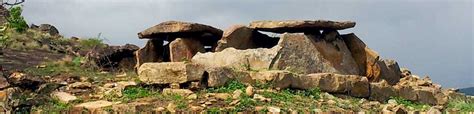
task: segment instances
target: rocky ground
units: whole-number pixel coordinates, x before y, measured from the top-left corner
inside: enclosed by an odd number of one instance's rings
[[[146,46],[141,48],[129,44],[122,46],[111,46],[102,43],[100,38],[63,38],[54,26],[46,24],[34,25],[22,32],[6,29],[2,31],[2,36],[8,36],[8,41],[3,42],[0,57],[0,112],[56,112],[60,111],[73,113],[82,112],[98,113],[107,112],[190,112],[217,112],[221,111],[230,112],[377,112],[390,113],[425,112],[430,113],[453,112],[474,112],[474,99],[455,90],[443,88],[426,77],[421,78],[405,68],[400,68],[394,60],[382,59],[354,34],[340,34],[336,31],[355,27],[355,22],[346,21],[342,22],[322,20],[314,21],[255,21],[248,26],[236,25],[224,31],[210,26],[196,23],[173,21],[164,22],[138,33],[138,37],[149,40]],[[258,31],[272,32],[280,35],[276,37],[264,34]],[[164,41],[171,42],[166,45]]]

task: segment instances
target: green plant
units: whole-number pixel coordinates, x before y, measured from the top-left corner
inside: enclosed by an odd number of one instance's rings
[[[80,43],[79,41],[81,49],[86,50],[96,48],[104,47],[106,45],[103,43],[103,39],[101,39],[101,35],[99,32],[99,34],[96,38],[92,38],[80,40]]]
[[[247,110],[256,106],[257,104],[257,102],[251,98],[252,97],[246,95],[242,95],[240,98],[240,102],[239,104],[235,106],[235,111],[237,112],[241,112]]]
[[[122,93],[123,93],[123,97],[128,100],[133,100],[139,98],[147,97],[152,95],[152,93],[148,88],[138,87],[127,87],[129,88],[125,88]]]
[[[420,103],[411,101],[400,97],[391,97],[391,99],[395,99],[393,100],[397,101],[398,104],[402,104],[407,107],[411,107],[415,109],[416,110],[426,110],[429,106],[425,104]]]
[[[455,109],[459,110],[463,112],[474,112],[474,99],[464,99],[464,100],[459,98],[455,98],[457,99],[450,100],[448,103],[447,107],[451,109]]]
[[[23,16],[21,16],[22,12],[22,10],[21,6],[14,6],[9,9],[10,11],[10,16],[7,18],[8,24],[9,27],[17,31],[18,32],[24,32],[28,29],[28,25]]]
[[[243,91],[247,87],[244,84],[239,81],[235,80],[234,80],[227,82],[225,85],[217,88],[208,88],[207,91],[210,92],[227,93],[229,93],[239,89]]]

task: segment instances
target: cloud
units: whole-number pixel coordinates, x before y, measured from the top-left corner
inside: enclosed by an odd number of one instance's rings
[[[311,0],[296,1],[274,0],[265,0],[261,1],[251,0],[232,1],[222,0],[192,0],[188,1],[182,0],[115,0],[29,0],[24,5],[24,15],[29,22],[38,24],[45,23],[50,23],[59,28],[60,32],[66,36],[93,37],[100,33],[112,44],[122,44],[129,43],[143,45],[145,41],[137,38],[136,33],[161,22],[169,20],[178,20],[202,23],[225,29],[233,24],[247,24],[251,21],[256,20],[318,19],[345,20],[352,20],[357,22],[356,28],[342,31],[343,33],[354,32],[372,48],[377,51],[385,58],[392,58],[398,61],[401,66],[410,68],[415,74],[428,75],[435,81],[449,87],[461,87],[474,86],[473,51],[473,2],[469,0],[454,0],[450,1],[432,0],[403,0],[399,1],[385,0],[365,0],[361,1],[345,0],[333,0],[329,1]]]

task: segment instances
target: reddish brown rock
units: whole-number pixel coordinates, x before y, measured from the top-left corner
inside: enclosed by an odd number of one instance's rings
[[[204,47],[200,42],[194,39],[190,38],[177,38],[169,44],[170,52],[170,58],[171,62],[177,62],[186,61],[190,61],[194,55],[198,52],[205,52]]]
[[[385,60],[381,60],[376,63],[380,66],[380,79],[386,80],[389,84],[394,85],[399,82],[399,81],[401,77],[401,72],[397,62],[393,60],[388,60],[389,59]]]
[[[374,100],[375,100],[382,102],[386,102],[389,98],[394,96],[398,96],[398,92],[390,85],[384,80],[381,81],[376,83],[370,83],[370,95],[369,99]]]
[[[380,76],[380,66],[376,63],[379,59],[379,55],[374,51],[370,49],[367,45],[354,34],[350,32],[350,34],[343,35],[341,36],[351,53],[353,58],[358,65],[359,69],[359,75],[366,76],[369,80],[370,81],[374,81],[379,80]]]
[[[339,21],[319,20],[284,20],[282,21],[254,21],[249,24],[250,28],[252,28],[263,31],[274,32],[278,33],[291,32],[295,33],[298,32],[312,32],[316,30],[323,30],[327,29],[332,30],[340,30],[354,27],[356,23],[355,22],[345,21]]]
[[[232,47],[236,49],[241,49],[264,48],[270,48],[274,46],[278,43],[279,38],[273,38],[254,30],[254,29],[241,25],[235,25],[230,28],[226,30],[225,31],[222,37],[218,42],[218,44],[215,50],[217,51],[221,51],[225,49],[225,48]]]

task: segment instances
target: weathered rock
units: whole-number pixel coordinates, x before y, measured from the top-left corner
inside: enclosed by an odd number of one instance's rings
[[[91,112],[92,113],[94,113],[101,112],[101,108],[108,107],[119,103],[112,102],[101,100],[97,101],[95,101],[83,103],[79,104],[75,106],[74,107],[75,110],[79,110],[83,108],[84,108]]]
[[[225,100],[233,97],[231,96],[233,95],[226,93],[217,93],[212,96],[214,97],[221,100]]]
[[[370,90],[369,92],[370,86],[368,79],[366,77],[350,75],[347,80],[348,80],[351,86],[347,88],[349,88],[349,93],[351,96],[358,97],[364,97],[364,98],[369,96],[370,94]]]
[[[327,29],[332,30],[340,30],[354,27],[355,26],[355,22],[345,21],[339,21],[319,20],[287,20],[283,21],[255,21],[249,24],[250,28],[253,28],[257,30],[272,32],[280,33],[289,32],[310,32],[318,30],[323,30]]]
[[[370,81],[379,80],[380,74],[380,65],[376,64],[379,59],[379,55],[374,51],[368,47],[365,43],[354,34],[350,32],[350,34],[343,35],[341,36],[351,53],[355,61],[358,65],[359,69],[359,75],[364,76],[366,76],[369,80]]]
[[[137,70],[143,63],[152,62],[161,62],[165,61],[169,59],[169,53],[165,53],[170,51],[168,50],[170,49],[165,49],[166,46],[163,46],[163,40],[148,40],[147,44],[142,48],[136,51],[135,50],[136,63],[137,63],[135,67]]]
[[[316,36],[311,35],[295,34],[284,34],[281,38],[279,44],[275,47],[281,47],[278,54],[272,62],[271,68],[275,69],[284,70],[288,70],[297,73],[305,74],[316,73],[327,73],[348,74],[352,74],[356,75],[360,73],[357,65],[352,57],[350,52],[342,40],[338,39],[332,42],[329,42],[321,39]]]
[[[262,82],[271,84],[272,87],[277,88],[283,89],[288,87],[291,85],[294,74],[291,73],[287,71],[271,70],[269,71],[251,72],[250,73],[250,77],[254,80]]]
[[[336,93],[349,93],[349,95],[356,97],[368,97],[370,93],[369,90],[369,83],[367,79],[367,78],[361,76],[353,75],[344,75],[328,73],[313,73],[315,74],[310,74],[306,75],[298,76],[295,77],[292,82],[291,87],[295,88],[304,89],[311,89],[317,87],[323,91],[327,92]]]
[[[40,26],[39,24],[38,30],[40,30],[40,31],[48,33],[53,36],[55,35],[59,35],[59,31],[58,30],[55,26],[48,24],[41,24]]]
[[[379,64],[380,68],[380,79],[386,80],[390,85],[394,85],[399,82],[401,76],[401,72],[397,62],[393,60],[381,60],[383,61],[378,61],[377,64]]]
[[[381,81],[376,83],[370,83],[370,95],[369,99],[373,100],[377,100],[378,101],[383,102],[387,101],[390,97],[399,95],[398,94],[397,91],[384,80]]]
[[[232,47],[236,49],[246,49],[255,48],[257,47],[255,43],[253,41],[252,35],[254,31],[254,30],[245,26],[241,25],[235,25],[224,31],[224,33],[221,39],[221,40],[218,41],[218,45],[215,50],[218,52],[224,50],[225,48]]]
[[[71,101],[73,101],[77,99],[77,97],[68,93],[64,92],[53,92],[52,95],[53,98],[56,98],[61,102],[66,104],[70,102]]]
[[[442,114],[442,112],[440,110],[433,107],[432,107],[425,113],[430,114]]]
[[[139,79],[143,82],[149,84],[163,84],[178,83],[182,83],[192,81],[200,81],[204,73],[204,68],[201,66],[197,64],[181,62],[168,62],[166,63],[146,63],[142,65],[141,66],[138,70]]]
[[[238,50],[234,48],[227,48],[221,51],[222,52],[208,53],[199,53],[194,56],[192,60],[192,62],[194,62],[198,64],[202,64],[203,66],[210,67],[222,67],[233,68],[237,70],[261,70],[268,69],[272,61],[277,54],[278,52],[278,47],[275,47],[271,49],[261,48],[255,49],[239,50]]]
[[[9,82],[7,80],[3,75],[2,71],[0,71],[0,90],[1,90],[10,86]]]
[[[235,90],[232,95],[232,98],[235,99],[240,99],[241,95],[242,97],[243,91],[238,89],[239,90]]]
[[[421,96],[423,97],[418,97],[418,100],[419,102],[434,105],[443,105],[447,103],[448,98],[449,97],[444,94],[443,94],[441,90],[429,87],[422,87],[415,89],[415,94],[416,92],[417,96]]]
[[[405,68],[400,68],[401,73],[402,71],[401,78],[407,77],[412,75],[411,71],[409,69]]]
[[[170,58],[171,62],[176,62],[187,61],[191,60],[191,59],[197,52],[201,52],[201,53],[205,52],[204,46],[198,41],[194,39],[188,38],[178,38],[169,43],[170,53]]]
[[[267,107],[267,110],[271,113],[280,113],[281,111],[281,109],[277,107]]]
[[[139,47],[135,45],[131,44],[127,44],[123,46],[109,46],[95,50],[94,53],[89,53],[89,55],[88,56],[94,60],[96,64],[97,65],[105,70],[122,69],[133,69],[135,64],[136,64],[134,52],[139,49]]]
[[[173,103],[169,103],[166,108],[169,112],[176,112],[176,110],[177,106]]]
[[[323,30],[322,34],[322,38],[327,41],[331,42],[336,40],[336,39],[340,37],[339,33],[335,30]]]
[[[405,98],[405,99],[414,101],[418,100],[418,97],[413,86],[404,85],[400,85],[398,84],[394,86],[394,89],[399,92],[399,97]]]
[[[225,31],[222,37],[218,42],[218,44],[215,50],[216,51],[218,52],[224,50],[225,48],[232,47],[236,49],[240,49],[242,50],[246,49],[261,48],[270,48],[277,44],[279,39],[277,38],[273,38],[254,30],[254,29],[241,25],[234,25]]]
[[[162,40],[173,41],[175,37],[176,38],[182,38],[193,37],[200,38],[199,40],[205,45],[215,45],[219,39],[222,35],[222,30],[210,26],[197,23],[193,23],[176,21],[166,21],[145,30],[139,33],[138,34],[139,38],[161,39]]]
[[[172,89],[167,88],[163,89],[163,94],[172,95],[176,95],[174,94],[186,97],[194,93],[195,92],[190,91],[192,90],[186,89]]]
[[[252,86],[248,86],[245,91],[246,95],[249,96],[253,96],[254,94],[254,88]]]
[[[92,88],[92,84],[88,82],[77,82],[73,83],[69,85],[68,84],[68,88],[75,89],[88,89]]]
[[[208,87],[217,87],[225,85],[227,82],[233,79],[236,79],[246,83],[250,83],[251,81],[252,80],[248,78],[250,77],[248,73],[242,71],[238,71],[231,68],[225,67],[211,67],[209,68],[206,69],[207,74],[208,72],[207,83],[205,79],[202,81],[206,82]]]
[[[45,81],[39,77],[38,76],[34,76],[19,72],[13,72],[8,78],[10,82],[10,84],[23,88],[26,88],[34,90],[38,88],[41,84],[45,83]]]

